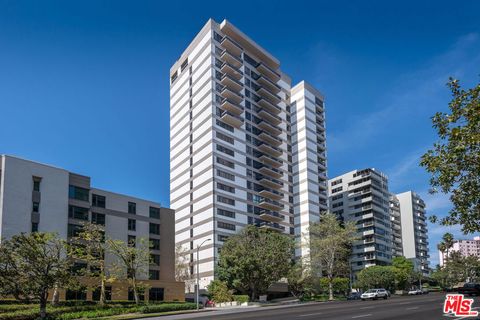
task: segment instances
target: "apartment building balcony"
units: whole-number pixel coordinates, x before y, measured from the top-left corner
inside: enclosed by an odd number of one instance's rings
[[[282,210],[284,207],[285,206],[281,203],[277,201],[266,198],[262,198],[258,201],[257,205],[262,208],[264,209],[276,211]]]
[[[265,154],[262,154],[258,159],[263,163],[271,166],[275,168],[281,167],[283,163],[283,161],[270,156]]]
[[[261,143],[261,144],[257,146],[257,149],[261,151],[274,157],[279,157],[283,152],[281,149],[271,146],[268,144],[264,142]]]
[[[281,134],[282,132],[279,128],[275,127],[264,120],[257,122],[257,126],[261,129],[275,136],[277,136]]]
[[[259,172],[265,175],[275,178],[281,178],[283,175],[283,173],[277,169],[266,166],[262,166],[259,170]]]
[[[243,96],[240,94],[231,90],[229,87],[225,86],[224,86],[221,92],[222,97],[229,100],[234,103],[239,104],[243,101]]]
[[[232,65],[226,62],[224,62],[221,67],[221,71],[226,74],[230,75],[233,78],[237,80],[243,79],[242,78],[244,73]]]
[[[230,125],[234,127],[239,128],[241,127],[243,123],[243,119],[232,113],[228,111],[223,111],[221,115],[221,120]]]
[[[272,222],[279,222],[283,221],[285,216],[276,212],[267,210],[263,210],[260,214],[259,217],[264,220]]]
[[[276,115],[277,115],[282,112],[281,108],[262,97],[255,102],[259,105],[259,106],[263,108]]]
[[[269,177],[263,176],[260,177],[256,180],[262,185],[271,188],[275,189],[279,189],[283,187],[283,182],[280,181]]]
[[[271,144],[272,145],[277,147],[282,144],[282,141],[276,137],[264,131],[261,132],[261,133],[257,135],[258,138],[263,141]]]
[[[221,104],[221,108],[230,112],[236,115],[239,115],[243,113],[244,109],[243,107],[227,99],[223,99]]]
[[[221,44],[223,47],[234,55],[237,56],[241,56],[243,49],[238,43],[229,37],[225,35],[221,41]]]
[[[270,123],[274,125],[278,125],[282,123],[282,119],[278,116],[271,113],[265,109],[261,108],[257,108],[256,110],[259,117],[270,122]]]
[[[269,90],[275,94],[277,94],[281,91],[281,87],[276,84],[266,77],[264,76],[260,76],[256,81],[261,85],[265,87]]]
[[[259,87],[256,89],[256,93],[261,97],[264,98],[268,101],[274,105],[276,105],[281,102],[281,98],[277,95],[272,93],[269,91],[264,87]]]
[[[274,222],[270,222],[264,221],[266,222],[261,222],[257,224],[258,227],[275,231],[281,232],[285,231],[285,226],[279,224]]]
[[[223,85],[232,91],[239,93],[243,88],[243,84],[238,81],[234,79],[229,75],[227,74],[223,74],[221,80],[221,84]]]
[[[279,200],[283,198],[284,196],[284,194],[276,190],[270,189],[264,189],[259,192],[259,193],[262,197],[271,198],[269,199]]]
[[[257,66],[256,68],[258,72],[265,76],[273,82],[275,83],[279,81],[281,77],[281,75],[271,68],[262,62],[260,62]]]
[[[226,62],[233,66],[237,68],[239,68],[241,67],[243,63],[241,59],[240,58],[233,55],[227,50],[224,50],[221,55],[221,59],[225,62]]]

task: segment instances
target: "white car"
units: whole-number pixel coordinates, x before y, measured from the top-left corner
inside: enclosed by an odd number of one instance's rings
[[[413,289],[409,291],[408,294],[409,295],[419,295],[423,294],[423,291],[419,289]]]
[[[375,300],[379,299],[380,298],[387,299],[388,297],[388,292],[384,289],[369,289],[361,295],[362,302],[368,299]]]

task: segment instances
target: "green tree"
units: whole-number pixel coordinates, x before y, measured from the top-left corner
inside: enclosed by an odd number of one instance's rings
[[[56,287],[54,286],[67,287],[73,284],[74,280],[70,272],[71,262],[66,253],[65,246],[65,242],[59,239],[56,234],[48,233],[34,233],[26,234],[22,233],[0,243],[0,295],[11,295],[20,300],[35,300],[39,301],[40,311],[40,316],[42,319],[46,318],[46,307],[48,300],[48,291]]]
[[[184,282],[190,278],[189,271],[189,264],[187,259],[188,251],[181,245],[177,245],[175,249],[175,277],[176,281]]]
[[[266,293],[267,289],[274,283],[287,276],[292,260],[294,246],[291,238],[283,234],[249,225],[241,230],[238,234],[231,236],[224,244],[220,254],[217,271],[219,279],[225,281],[230,288],[234,288],[250,295],[253,302],[259,294]]]
[[[150,245],[147,239],[141,238],[135,243],[126,243],[125,241],[119,240],[108,239],[107,244],[108,252],[115,257],[112,267],[113,274],[115,274],[117,278],[127,280],[133,292],[134,298],[136,304],[140,303],[139,293],[143,287],[139,284],[138,277],[140,275],[148,275],[150,256]]]
[[[407,259],[402,256],[392,258],[392,266],[395,276],[396,288],[400,290],[405,290],[409,288],[411,284],[410,283],[410,279],[412,278],[412,274],[414,270],[414,266],[412,261]]]
[[[448,261],[449,255],[449,250],[453,247],[454,241],[453,235],[450,233],[445,233],[442,238],[443,241],[442,242],[445,248],[446,255],[445,256],[445,263],[449,262]]]
[[[216,302],[217,303],[228,302],[232,301],[233,297],[232,291],[230,291],[225,281],[215,280],[208,285],[207,289],[208,293],[212,296],[212,300]]]
[[[100,296],[99,303],[103,306],[106,302],[106,295],[105,291],[106,283],[113,280],[109,275],[105,261],[106,246],[104,226],[88,222],[82,225],[82,229],[77,236],[71,239],[69,249],[69,255],[74,258],[85,262],[87,266],[81,273],[83,275],[97,280],[93,289],[96,289],[99,283],[100,291]]]
[[[327,277],[329,284],[329,301],[334,299],[333,290],[334,278],[349,275],[349,258],[351,250],[351,246],[356,237],[356,228],[353,222],[347,222],[342,226],[335,215],[328,213],[323,215],[318,223],[314,223],[310,225],[306,242],[310,244],[310,258],[312,265],[318,267],[321,274]],[[316,270],[311,271],[316,273]]]
[[[462,89],[458,80],[450,78],[448,85],[452,93],[452,99],[449,105],[449,113],[438,112],[432,117],[433,126],[437,131],[440,140],[433,145],[433,149],[429,150],[422,156],[420,164],[432,175],[430,181],[433,193],[439,191],[450,194],[450,199],[453,205],[448,216],[441,219],[441,224],[446,225],[460,224],[464,233],[480,231],[480,84],[470,89]],[[432,221],[436,222],[436,217],[432,215]]]
[[[392,266],[371,266],[360,271],[357,275],[358,281],[358,285],[364,289],[379,288],[384,288],[388,290],[392,290],[395,286],[395,272]]]
[[[288,287],[291,294],[296,298],[301,299],[313,293],[313,277],[309,269],[304,267],[306,262],[298,261],[291,267],[287,277],[288,283]]]

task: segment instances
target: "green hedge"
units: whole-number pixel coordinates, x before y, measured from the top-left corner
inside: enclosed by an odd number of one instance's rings
[[[140,310],[140,312],[145,313],[156,313],[174,311],[187,310],[191,310],[196,309],[196,304],[194,303],[185,303],[181,304],[175,303],[166,303],[164,304],[159,304],[147,305],[143,306]]]
[[[249,302],[249,296],[247,295],[233,295],[233,300],[240,303],[245,303]]]

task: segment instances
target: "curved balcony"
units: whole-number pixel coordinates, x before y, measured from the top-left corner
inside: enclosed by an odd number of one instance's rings
[[[283,177],[283,173],[282,172],[278,170],[264,165],[259,169],[258,169],[260,173],[275,178],[279,178]]]
[[[227,36],[225,36],[221,41],[221,45],[226,49],[233,54],[237,56],[241,56],[242,51],[243,53],[243,48],[235,41],[229,37]]]
[[[222,97],[231,101],[234,103],[239,104],[243,101],[243,97],[242,95],[231,90],[227,87],[226,86],[222,89],[221,93]]]
[[[244,110],[243,107],[227,99],[223,99],[222,103],[221,104],[221,108],[230,112],[236,115],[238,115],[242,114]]]
[[[281,75],[271,68],[262,62],[260,62],[256,68],[260,73],[268,78],[273,82],[275,83],[279,81],[281,77]]]
[[[276,115],[277,115],[282,111],[281,108],[273,104],[267,100],[261,97],[261,98],[256,101],[258,105],[272,113]]]
[[[243,63],[241,59],[240,58],[233,55],[229,52],[226,50],[224,50],[221,55],[221,59],[224,61],[237,68],[239,68],[241,67]]]
[[[269,79],[264,76],[260,76],[256,81],[261,85],[265,87],[269,90],[275,94],[279,93],[281,91],[281,87],[276,84]]]
[[[281,145],[282,141],[279,139],[268,133],[264,131],[261,132],[261,133],[257,135],[258,138],[263,141],[269,143],[274,146],[277,146]]]
[[[283,162],[282,160],[274,158],[265,154],[264,154],[257,158],[262,162],[262,163],[267,164],[275,168],[282,166]]]
[[[257,146],[257,149],[261,151],[274,157],[279,157],[283,153],[281,149],[268,145],[270,144],[265,143],[261,143],[261,144]]]
[[[259,217],[263,220],[269,221],[272,222],[279,222],[283,221],[285,216],[277,212],[266,210],[262,210],[259,215]]]
[[[281,134],[282,132],[280,129],[273,126],[267,122],[263,120],[257,123],[257,126],[263,130],[266,131],[271,134],[277,136]]]
[[[222,78],[221,79],[221,84],[233,91],[238,93],[239,92],[243,89],[243,85],[238,81],[234,79],[227,74],[223,74]]]
[[[282,124],[282,119],[279,117],[267,111],[265,110],[267,109],[257,108],[257,115],[263,119],[268,121],[274,125],[279,125],[281,122]]]
[[[275,231],[280,232],[286,231],[285,230],[285,226],[281,225],[277,223],[271,222],[261,222],[257,224],[258,227]]]
[[[277,95],[272,93],[263,87],[259,87],[258,89],[257,87],[256,93],[260,96],[266,99],[271,103],[274,105],[276,105],[281,102],[281,98]]]
[[[243,119],[228,111],[223,111],[221,115],[221,120],[226,123],[234,127],[239,128],[241,127],[243,123]]]
[[[264,189],[259,192],[259,193],[262,197],[271,198],[269,199],[278,200],[283,199],[284,195],[284,194],[275,190],[271,189]]]
[[[221,71],[226,74],[230,75],[233,78],[237,80],[239,80],[243,77],[243,73],[238,69],[230,64],[226,62],[224,62],[221,67]]]

